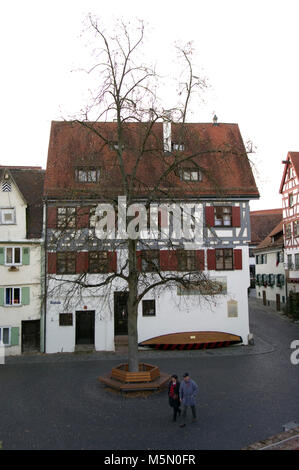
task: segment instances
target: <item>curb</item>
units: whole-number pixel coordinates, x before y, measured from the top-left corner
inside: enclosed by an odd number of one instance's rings
[[[299,426],[288,431],[278,434],[267,439],[253,444],[240,450],[299,450]]]

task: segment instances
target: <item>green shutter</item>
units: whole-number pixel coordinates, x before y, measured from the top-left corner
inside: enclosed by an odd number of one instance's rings
[[[18,346],[19,344],[19,327],[12,327],[11,330],[11,346]]]
[[[5,262],[4,255],[4,247],[0,247],[0,265],[4,265],[4,260]]]
[[[21,290],[21,296],[22,294],[21,301],[22,305],[29,305],[30,301],[30,292],[29,287],[22,287]]]
[[[22,252],[22,264],[25,265],[29,265],[30,263],[30,248],[28,247],[23,247]]]
[[[0,288],[0,306],[4,306],[4,288]]]

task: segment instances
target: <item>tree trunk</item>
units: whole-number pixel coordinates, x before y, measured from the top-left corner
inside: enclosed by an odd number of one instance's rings
[[[137,241],[129,239],[128,244],[129,270],[128,289],[129,287],[128,310],[128,364],[130,372],[138,372],[138,333],[137,329],[138,307],[137,299],[138,293],[138,279],[137,264],[136,251]]]

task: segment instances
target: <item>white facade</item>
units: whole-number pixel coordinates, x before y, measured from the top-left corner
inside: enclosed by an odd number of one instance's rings
[[[250,282],[249,275],[249,267],[248,246],[242,246],[243,269],[234,271],[208,271],[205,265],[205,272],[211,279],[220,278],[226,287],[226,293],[220,295],[203,297],[199,295],[178,295],[178,290],[165,288],[160,291],[150,291],[143,300],[155,300],[155,316],[144,317],[142,313],[142,301],[139,305],[138,318],[138,343],[160,335],[186,331],[210,331],[225,332],[241,336],[244,344],[248,344],[249,327],[247,290]],[[60,281],[49,280],[48,291],[57,292],[48,297],[47,308],[46,330],[47,334],[46,353],[67,352],[74,352],[76,347],[76,311],[94,311],[95,320],[94,337],[94,349],[100,351],[114,351],[115,347],[114,316],[114,292],[124,289],[124,285],[117,283],[110,287],[110,293],[100,295],[90,289],[85,289],[80,296],[76,295],[70,296],[67,287],[63,287]],[[60,325],[59,319],[60,313],[72,313],[72,324],[68,326]],[[64,280],[73,278],[68,275]]]
[[[274,251],[268,250],[256,252],[259,258],[259,262],[256,265],[256,294],[257,298],[262,300],[267,305],[277,305],[278,309],[281,310],[286,302],[285,274],[283,258],[283,250],[276,248],[272,250]],[[278,253],[282,253],[279,258]]]
[[[26,239],[26,212],[27,204],[22,194],[8,171],[5,182],[10,186],[3,185],[4,178],[0,190],[0,305],[0,339],[5,343],[5,355],[13,355],[22,353],[22,334],[25,321],[39,321],[41,317],[41,310],[42,294],[41,290],[42,264],[42,255],[41,240]]]

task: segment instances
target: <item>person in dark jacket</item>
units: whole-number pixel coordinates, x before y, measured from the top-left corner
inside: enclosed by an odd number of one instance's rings
[[[181,382],[179,391],[180,401],[183,406],[183,411],[182,415],[183,421],[181,426],[185,426],[185,422],[187,409],[190,405],[192,411],[193,421],[196,421],[196,417],[195,400],[198,390],[198,386],[190,377],[188,373],[185,373],[183,377],[183,381]]]
[[[180,404],[179,393],[180,387],[180,383],[178,379],[177,375],[173,374],[169,383],[168,388],[169,405],[173,408],[173,421],[176,421],[177,415],[177,414],[181,415]]]

